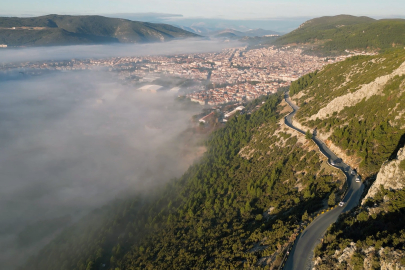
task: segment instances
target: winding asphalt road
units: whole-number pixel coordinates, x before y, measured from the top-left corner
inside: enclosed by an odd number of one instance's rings
[[[316,246],[321,240],[329,226],[336,221],[342,212],[348,211],[358,205],[364,188],[361,182],[360,183],[355,181],[356,176],[351,174],[352,170],[349,165],[339,161],[339,159],[321,140],[314,135],[312,139],[318,146],[320,150],[328,159],[330,164],[334,164],[333,166],[343,171],[347,178],[348,189],[343,201],[345,203],[343,207],[338,206],[331,210],[317,217],[298,237],[288,257],[288,259],[284,267],[284,270],[304,270],[311,269],[312,260],[314,256],[314,250]],[[305,132],[293,126],[293,118],[299,107],[293,104],[286,93],[285,100],[293,109],[293,112],[285,117],[285,124],[303,134],[305,134]]]

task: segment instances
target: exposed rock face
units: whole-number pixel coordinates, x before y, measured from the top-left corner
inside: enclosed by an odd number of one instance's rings
[[[400,76],[405,74],[405,61],[401,66],[392,73],[388,75],[382,76],[377,78],[372,82],[368,84],[364,85],[358,90],[352,93],[347,94],[336,98],[331,101],[327,106],[319,110],[317,114],[313,115],[309,118],[309,120],[324,119],[331,115],[335,112],[339,112],[346,107],[350,107],[355,105],[364,99],[368,99],[372,96],[380,93],[387,82],[395,76],[400,74]]]
[[[344,269],[353,269],[353,266],[351,262],[351,258],[355,252],[360,253],[364,257],[363,268],[365,270],[371,270],[375,269],[375,263],[379,264],[381,268],[377,269],[386,270],[405,270],[405,267],[401,264],[401,260],[405,255],[404,251],[386,247],[387,248],[381,248],[377,250],[372,246],[367,247],[363,248],[358,248],[354,242],[351,242],[350,245],[343,250],[336,250],[335,254],[322,258],[318,257],[315,261],[313,269],[328,269],[324,266],[328,266],[333,270],[332,265],[337,266],[345,263],[348,267]],[[324,264],[326,260],[329,263]]]
[[[361,158],[360,158],[356,156],[350,156],[346,155],[346,151],[343,150],[339,147],[334,144],[329,138],[330,134],[331,135],[332,131],[328,133],[322,133],[318,131],[317,136],[320,139],[330,148],[330,150],[343,160],[344,162],[353,168],[359,169],[358,168],[361,161]],[[313,132],[313,129],[310,128],[302,124],[293,118],[293,125],[302,130],[305,131],[309,130],[309,131]],[[304,136],[301,137],[305,140]]]
[[[386,249],[382,248],[381,248],[378,253],[380,257],[380,260],[381,270],[405,270],[405,267],[401,265],[402,264],[398,261],[405,255],[403,251],[399,250],[394,250],[387,248]]]
[[[357,248],[356,249],[356,244],[353,242],[351,242],[350,245],[343,250],[342,255],[341,254],[338,258],[338,262],[341,263],[346,261],[347,262],[354,253],[355,252]]]
[[[317,136],[324,140],[325,144],[329,147],[329,149],[339,157],[347,164],[353,168],[355,168],[360,172],[358,173],[362,173],[359,168],[359,165],[362,159],[354,155],[350,156],[347,155],[346,152],[339,147],[334,144],[331,140],[327,139],[324,139],[320,136],[323,135],[318,133],[319,135]]]
[[[363,205],[368,198],[372,198],[379,190],[381,185],[386,189],[396,190],[401,189],[405,187],[405,171],[399,167],[401,161],[405,160],[405,146],[399,150],[397,154],[397,158],[387,163],[383,164],[377,176],[376,180],[373,184],[365,197],[362,202]]]

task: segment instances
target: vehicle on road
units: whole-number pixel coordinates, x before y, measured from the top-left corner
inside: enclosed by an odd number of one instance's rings
[[[355,180],[357,182],[361,182],[361,178],[358,174]]]
[[[356,170],[354,168],[351,172],[351,175],[356,175]]]
[[[331,160],[330,164],[333,165],[334,165],[338,164],[342,162],[342,160],[343,159],[339,158],[335,160]]]
[[[357,172],[347,164],[342,162],[333,167],[341,169],[347,177],[348,187],[345,198],[338,202],[336,211],[329,211],[329,214],[325,215],[320,215],[320,217],[311,222],[311,226],[307,227],[305,232],[298,237],[294,243],[287,260],[285,263],[285,269],[290,270],[298,270],[305,269],[305,266],[310,262],[313,255],[314,249],[310,247],[315,247],[320,238],[322,238],[330,225],[335,222],[343,211],[347,211],[358,205],[365,186],[360,183],[355,185],[351,182],[355,180]],[[292,102],[286,97],[286,101],[294,111],[285,117],[285,124],[299,132],[304,134],[306,133],[296,127],[292,123],[292,118],[298,109],[298,108],[293,107]],[[314,137],[314,139],[323,153],[331,153],[331,151],[324,142],[318,141],[318,137]],[[332,165],[332,160],[335,165],[337,163],[338,157],[331,154],[326,156],[328,157],[328,164]],[[353,169],[355,175],[351,175]]]

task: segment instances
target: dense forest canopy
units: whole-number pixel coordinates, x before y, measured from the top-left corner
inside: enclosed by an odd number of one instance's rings
[[[27,263],[22,269],[76,269],[81,270],[104,269],[185,269],[220,268],[236,268],[270,263],[275,266],[281,263],[284,248],[290,242],[294,230],[304,215],[319,210],[332,192],[342,192],[343,177],[336,171],[328,167],[308,141],[306,146],[298,142],[297,137],[284,132],[274,134],[280,129],[279,120],[285,115],[280,104],[283,94],[279,93],[255,101],[261,108],[250,115],[244,114],[233,117],[224,128],[214,132],[207,142],[208,151],[200,162],[190,167],[184,175],[151,194],[135,196],[119,200],[95,212],[64,232]],[[240,154],[253,149],[254,153],[248,158]],[[284,142],[284,146],[276,146],[281,137]]]
[[[299,28],[281,37],[273,43],[277,45],[305,45],[306,53],[326,55],[338,55],[346,52],[344,50],[363,50],[376,51],[388,49],[394,47],[403,47],[405,44],[405,20],[401,19],[390,19],[376,20],[366,17],[358,17],[346,15],[340,15],[332,17],[323,17],[310,20],[301,25]]]
[[[376,173],[383,162],[391,157],[398,148],[399,143],[405,131],[404,126],[405,120],[401,113],[401,104],[405,104],[405,96],[404,89],[405,75],[392,76],[381,88],[377,94],[360,100],[351,106],[343,99],[341,111],[332,111],[329,116],[320,118],[316,116],[318,112],[327,107],[329,103],[335,100],[335,105],[339,97],[359,91],[363,85],[371,84],[378,78],[389,75],[405,61],[405,50],[401,49],[374,56],[360,56],[349,58],[345,61],[328,66],[316,74],[307,74],[292,84],[290,93],[296,94],[297,100],[301,107],[296,116],[303,124],[312,128],[317,127],[321,134],[330,134],[329,139],[343,150],[350,156],[357,157],[359,161],[359,166],[363,173],[370,175]]]
[[[176,38],[198,37],[198,35],[170,25],[126,20],[117,18],[111,18],[100,16],[79,16],[57,15],[54,14],[50,15],[35,17],[0,17],[0,44],[5,44],[9,46],[49,46],[62,45],[85,44],[118,43],[126,43],[159,42]]]

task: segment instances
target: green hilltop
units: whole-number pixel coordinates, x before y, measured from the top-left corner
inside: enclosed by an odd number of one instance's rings
[[[111,18],[100,16],[78,16],[56,15],[49,15],[45,16],[28,18],[6,17],[0,17],[0,44],[5,44],[9,46],[33,46],[87,44],[112,43],[134,43],[153,42],[168,41],[177,38],[198,37],[198,35],[167,24],[159,24],[126,20],[125,19]]]
[[[371,50],[376,51],[388,49],[394,47],[401,47],[405,46],[405,20],[401,19],[387,19],[377,20],[366,17],[358,17],[347,15],[337,15],[339,16],[315,18],[304,23],[297,29],[277,39],[274,44],[279,46],[290,45],[304,45],[307,53],[311,53],[325,55],[334,55],[343,53],[346,50]]]

